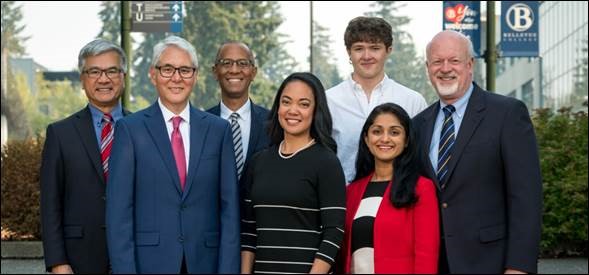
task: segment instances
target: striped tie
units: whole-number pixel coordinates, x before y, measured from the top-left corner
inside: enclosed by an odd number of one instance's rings
[[[108,175],[109,168],[108,166],[108,162],[111,151],[114,134],[113,119],[110,113],[104,113],[102,120],[101,143],[100,148],[102,165],[103,167],[103,174],[106,182]]]
[[[240,126],[237,120],[239,118],[239,114],[234,112],[230,116],[229,118],[231,126],[234,149],[235,154],[236,164],[238,179],[240,179],[244,165],[243,147]]]
[[[437,174],[438,182],[441,184],[448,171],[448,164],[451,157],[452,150],[455,140],[455,134],[454,123],[452,118],[452,114],[455,110],[454,106],[448,105],[442,109],[445,115],[440,137],[439,143],[438,160],[438,165]],[[445,183],[441,185],[443,189],[445,187]]]

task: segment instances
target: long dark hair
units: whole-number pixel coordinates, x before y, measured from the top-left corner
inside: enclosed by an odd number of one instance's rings
[[[417,202],[417,198],[415,194],[415,189],[420,170],[417,155],[417,150],[414,130],[412,126],[410,117],[404,109],[398,105],[393,103],[385,103],[374,108],[368,117],[362,129],[356,163],[356,177],[354,181],[365,177],[374,172],[375,168],[375,158],[368,148],[364,139],[368,133],[368,129],[373,125],[375,118],[382,114],[390,114],[394,116],[398,119],[405,130],[405,134],[406,146],[403,152],[393,160],[393,177],[390,196],[391,203],[397,208],[409,207]]]
[[[313,120],[311,126],[310,133],[311,137],[315,139],[316,142],[336,153],[337,151],[337,146],[334,140],[331,136],[332,130],[332,119],[329,111],[324,87],[319,79],[311,73],[305,72],[297,72],[288,76],[282,83],[278,90],[269,116],[268,131],[272,145],[278,145],[284,138],[284,131],[279,122],[278,117],[278,111],[280,104],[280,99],[287,84],[293,81],[301,81],[307,84],[311,89],[313,93],[315,102],[315,107],[313,113]]]

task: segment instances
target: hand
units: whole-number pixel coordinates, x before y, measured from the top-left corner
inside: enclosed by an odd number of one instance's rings
[[[504,273],[505,274],[528,274],[525,272],[513,269],[509,269],[509,268],[505,270]]]
[[[51,273],[56,274],[74,274],[74,273],[70,265],[66,264],[61,264],[63,265],[58,265],[53,267],[52,266]]]

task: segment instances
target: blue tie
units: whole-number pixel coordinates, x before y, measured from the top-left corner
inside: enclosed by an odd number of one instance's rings
[[[452,118],[452,114],[455,110],[454,106],[448,105],[442,109],[445,115],[439,141],[438,160],[438,165],[437,174],[438,182],[441,184],[448,171],[448,164],[451,158],[452,150],[455,140],[455,134],[454,123]],[[445,182],[441,187],[444,188],[445,186]]]

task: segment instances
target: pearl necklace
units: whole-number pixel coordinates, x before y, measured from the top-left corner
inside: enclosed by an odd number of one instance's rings
[[[284,156],[281,152],[281,148],[283,147],[284,141],[285,140],[281,141],[281,142],[278,149],[278,153],[281,158],[285,159],[289,159],[293,157],[298,153],[303,150],[311,146],[316,142],[314,141],[316,140],[312,139],[311,140],[309,143],[302,147],[297,150],[288,156]]]

